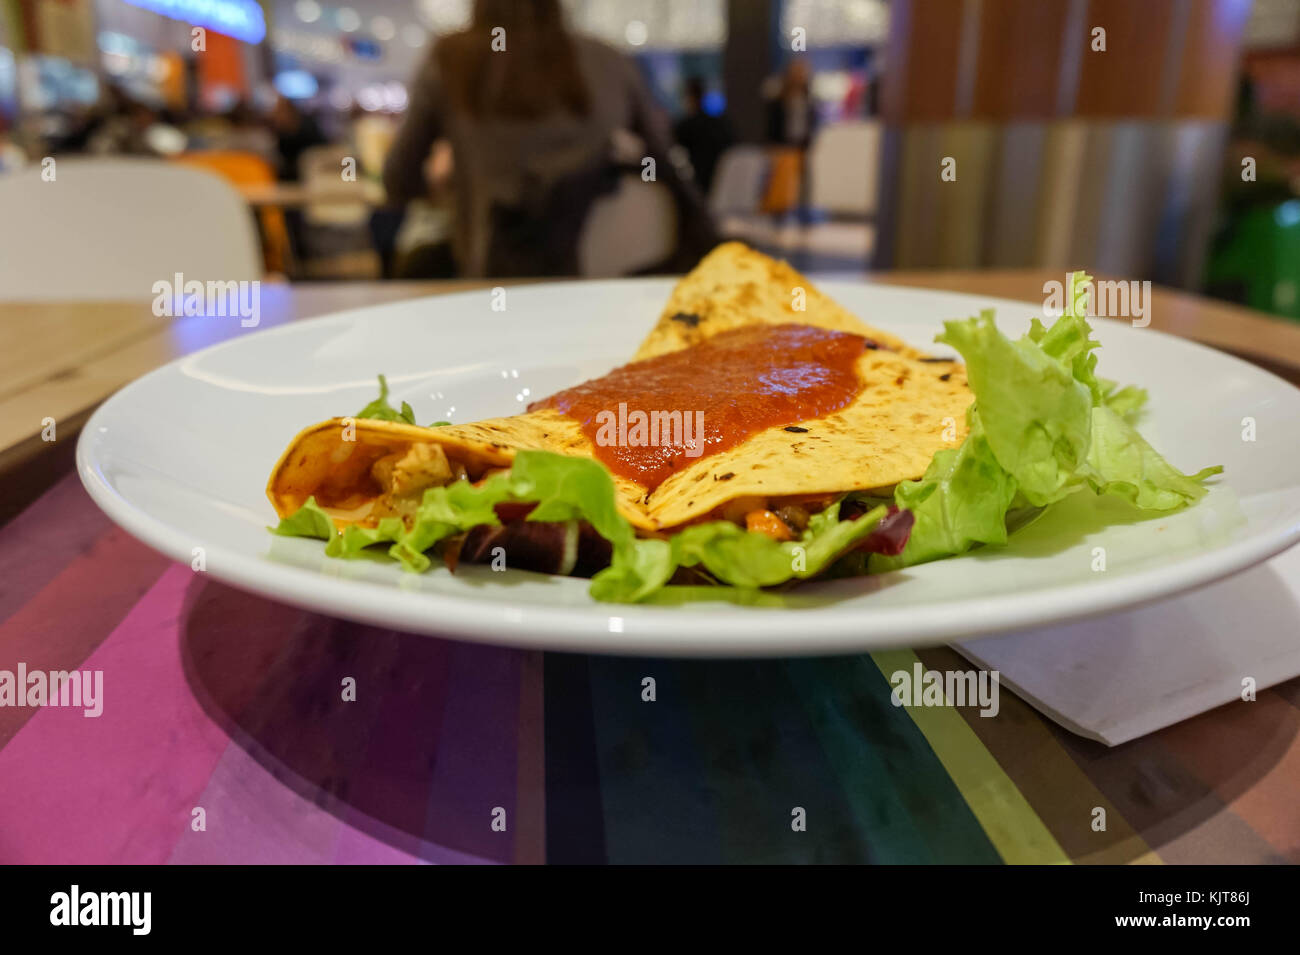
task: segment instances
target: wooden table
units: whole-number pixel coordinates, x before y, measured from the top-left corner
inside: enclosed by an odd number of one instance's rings
[[[645,660],[520,651],[407,634],[337,620],[236,591],[135,541],[94,506],[67,465],[78,421],[115,388],[177,355],[248,331],[235,320],[157,318],[143,305],[53,305],[0,307],[0,447],[16,470],[5,474],[6,506],[22,501],[20,470],[42,497],[0,528],[0,670],[103,672],[103,714],[90,720],[74,709],[0,707],[0,863],[575,862],[1300,862],[1300,679],[1261,691],[1257,703],[1226,706],[1112,749],[1069,734],[1007,692],[998,719],[981,719],[974,708],[939,708],[921,726],[906,709],[892,706],[881,664],[869,654],[825,659],[744,661]],[[1224,306],[1162,291],[1155,298],[1152,323],[1300,373],[1300,329]],[[484,287],[485,282],[264,287],[261,326],[276,325],[358,305]],[[1042,301],[1043,273],[893,274],[882,280]],[[966,669],[952,649],[915,650],[926,669]],[[647,709],[637,689],[651,672],[666,703]],[[365,688],[354,703],[338,703],[341,673]],[[59,420],[58,440],[47,446],[38,436],[43,416]],[[807,809],[808,831],[791,833],[790,806]],[[487,825],[499,806],[511,821],[505,834]],[[190,826],[195,806],[205,807],[207,831]],[[1090,825],[1097,806],[1108,813],[1104,832]]]
[[[369,206],[383,205],[386,200],[385,190],[378,182],[359,179],[352,182],[340,181],[329,188],[311,187],[299,183],[281,182],[262,184],[243,184],[236,187],[246,202],[255,207],[300,208],[309,205],[346,205],[360,203]]]

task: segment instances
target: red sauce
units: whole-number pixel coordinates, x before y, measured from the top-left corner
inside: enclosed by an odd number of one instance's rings
[[[529,409],[553,408],[578,421],[595,448],[595,454],[612,472],[652,488],[706,456],[732,448],[757,432],[822,416],[848,405],[862,388],[854,366],[868,343],[862,336],[796,324],[745,327],[724,332],[690,348],[627,365],[529,405]]]

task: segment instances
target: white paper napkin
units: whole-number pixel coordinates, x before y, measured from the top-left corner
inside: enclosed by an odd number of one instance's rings
[[[976,639],[955,644],[953,648],[980,667],[1000,670],[1000,681],[1045,714],[1072,732],[1114,746],[1224,704],[1242,700],[1243,680],[1250,676],[1259,690],[1300,675],[1300,545],[1262,565],[1208,587],[1138,609],[1066,625]]]

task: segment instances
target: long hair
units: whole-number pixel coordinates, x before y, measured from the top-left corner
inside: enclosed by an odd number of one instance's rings
[[[433,48],[451,105],[477,118],[536,119],[558,110],[581,116],[589,111],[590,95],[578,65],[573,39],[566,28],[559,0],[476,0],[469,29],[443,38]],[[505,50],[494,49],[494,43],[504,42]]]

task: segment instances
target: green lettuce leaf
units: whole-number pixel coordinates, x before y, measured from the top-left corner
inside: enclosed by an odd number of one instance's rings
[[[388,555],[413,572],[423,572],[433,564],[427,552],[439,542],[476,526],[500,524],[494,507],[505,502],[536,503],[526,520],[558,522],[583,519],[612,545],[612,562],[592,579],[590,593],[598,601],[638,602],[663,589],[678,567],[700,567],[723,584],[746,590],[815,576],[869,534],[888,510],[884,504],[854,520],[838,520],[839,502],[811,518],[799,540],[780,542],[724,521],[693,525],[667,540],[637,537],[633,528],[618,511],[613,482],[605,468],[593,460],[539,451],[520,451],[510,470],[476,485],[463,481],[427,490],[409,527],[396,517],[383,518],[374,529],[352,526],[336,535],[327,515],[311,499],[299,512],[281,521],[280,533],[329,538],[328,555],[353,558],[374,545],[388,545]]]
[[[1084,313],[1089,275],[1077,271],[1069,276],[1065,313],[1048,328],[1035,319],[1027,335],[1013,342],[996,329],[990,311],[965,321],[948,322],[938,340],[956,349],[966,362],[975,402],[969,414],[970,433],[959,449],[938,451],[921,480],[900,483],[895,492],[896,505],[913,511],[915,522],[909,542],[900,557],[871,556],[870,570],[885,571],[964,552],[975,545],[1006,543],[1008,513],[1026,514],[1082,490],[1121,496],[1144,510],[1167,511],[1194,502],[1206,493],[1202,481],[1223,469],[1214,466],[1188,476],[1169,464],[1139,435],[1132,423],[1148,398],[1143,388],[1123,387],[1096,375],[1096,346]]]
[[[349,558],[357,556],[367,547],[384,542],[394,542],[400,539],[406,530],[402,521],[399,517],[387,517],[380,520],[375,528],[366,528],[355,525],[348,526],[342,533],[333,537],[325,549],[328,556]]]
[[[1121,387],[1115,382],[1105,379],[1098,379],[1102,387],[1101,404],[1111,409],[1127,421],[1134,422],[1147,402],[1148,394],[1145,389],[1131,385]]]
[[[269,528],[272,533],[283,536],[297,536],[329,540],[336,536],[337,532],[332,520],[326,512],[317,505],[313,496],[308,498],[304,504],[293,514],[280,520],[275,528]]]
[[[900,483],[895,495],[897,506],[913,511],[914,525],[906,547],[900,556],[871,555],[868,566],[874,571],[884,571],[964,552],[977,544],[1004,544],[1007,539],[1006,515],[1016,496],[1016,480],[1000,465],[983,433],[979,417],[975,413],[970,434],[959,448],[938,451],[920,481]]]
[[[1208,467],[1192,475],[1185,475],[1163,459],[1113,407],[1102,405],[1093,409],[1092,441],[1087,461],[1086,477],[1095,492],[1118,495],[1142,509],[1170,510],[1199,500],[1207,492],[1201,481],[1223,471],[1221,466]]]
[[[797,540],[779,541],[762,534],[754,533],[726,520],[691,525],[669,538],[673,567],[702,567],[716,578],[735,587],[752,588],[773,586],[795,579],[807,579],[820,573],[837,558],[865,538],[888,512],[887,506],[882,505],[853,520],[839,520],[840,501],[810,518],[808,526]]]
[[[385,376],[381,374],[378,378],[380,389],[380,395],[359,411],[353,417],[404,423],[412,425],[416,425],[413,409],[406,401],[402,402],[400,411],[394,409],[388,401],[389,387]]]
[[[1078,483],[1077,473],[1086,458],[1089,446],[1093,395],[1088,385],[1074,377],[1075,365],[1087,371],[1086,335],[1060,336],[1062,358],[1055,357],[1047,350],[1057,326],[1035,341],[1032,334],[1012,342],[996,328],[991,310],[974,319],[945,322],[945,331],[935,339],[956,349],[964,359],[986,441],[998,463],[1015,481],[1020,492],[1031,505],[1042,506],[1065,497]],[[1057,324],[1073,321],[1066,315]]]

